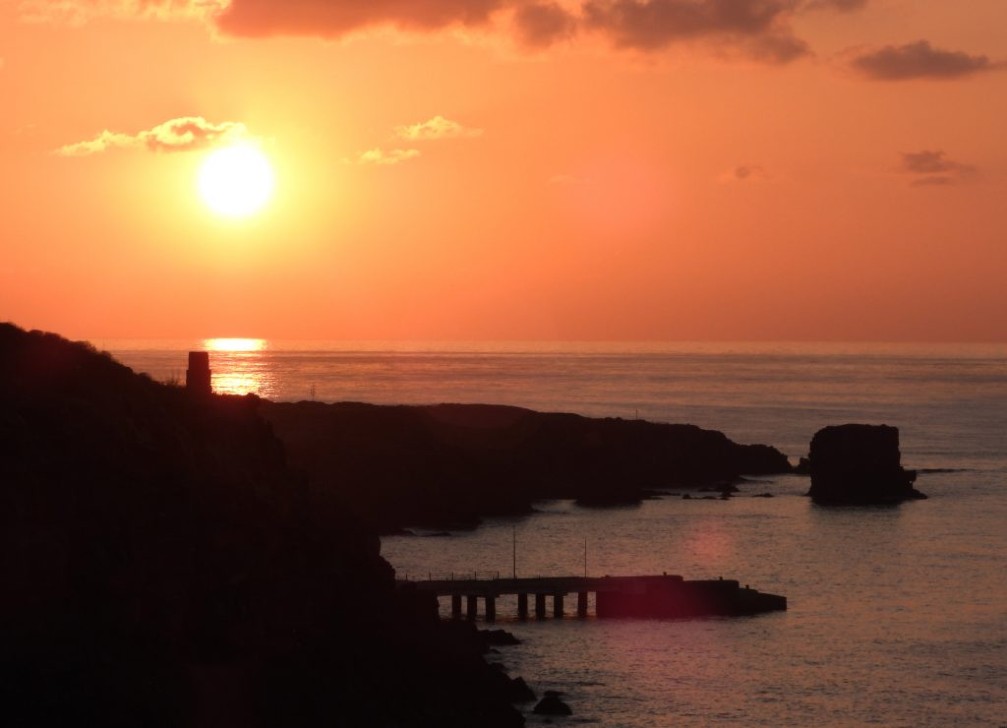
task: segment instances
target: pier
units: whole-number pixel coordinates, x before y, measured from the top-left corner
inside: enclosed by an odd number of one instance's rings
[[[680,618],[710,616],[739,616],[786,610],[787,597],[759,592],[734,580],[687,580],[677,575],[652,576],[556,577],[399,581],[399,589],[431,593],[438,597],[450,597],[452,618],[474,620],[479,616],[479,603],[483,605],[482,615],[488,623],[496,620],[499,598],[510,596],[516,597],[518,619],[545,619],[549,616],[560,619],[566,616],[567,596],[576,595],[575,614],[579,618],[589,617],[589,596],[594,594],[595,616],[599,618]]]

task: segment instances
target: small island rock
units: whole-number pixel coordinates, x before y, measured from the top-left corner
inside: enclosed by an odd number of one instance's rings
[[[572,715],[572,710],[560,697],[561,693],[555,691],[549,690],[544,692],[544,696],[535,706],[532,713],[546,715]]]
[[[822,428],[814,436],[810,444],[809,464],[812,485],[808,494],[816,503],[835,505],[864,505],[897,503],[909,499],[927,498],[913,487],[917,472],[904,469],[900,463],[899,428],[884,425],[846,424]]]

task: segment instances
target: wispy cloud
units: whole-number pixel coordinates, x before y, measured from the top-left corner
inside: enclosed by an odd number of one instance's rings
[[[416,149],[407,149],[399,148],[387,150],[380,148],[373,148],[359,154],[355,161],[357,164],[368,165],[376,165],[387,166],[399,164],[421,156],[421,152]]]
[[[398,138],[413,141],[477,137],[483,134],[483,130],[479,129],[466,127],[459,123],[448,119],[440,115],[438,115],[428,120],[417,124],[397,126],[394,132]]]
[[[911,176],[911,186],[947,186],[954,185],[963,180],[974,176],[977,171],[974,166],[958,162],[948,158],[944,150],[924,150],[917,152],[908,152],[901,155],[901,171]]]
[[[79,25],[95,19],[105,17],[171,19],[200,17],[211,18],[226,6],[228,0],[18,0],[18,13],[21,21],[31,23],[56,23]]]
[[[112,149],[143,149],[156,152],[185,151],[203,148],[240,139],[247,135],[246,127],[240,122],[211,123],[202,117],[181,117],[164,122],[150,129],[131,134],[105,130],[93,138],[65,145],[56,150],[57,155],[76,157],[96,154]]]
[[[740,164],[720,175],[720,181],[725,184],[736,183],[751,183],[769,180],[769,174],[762,165],[744,163],[746,164]]]
[[[935,48],[926,39],[899,46],[891,45],[858,53],[852,58],[851,67],[872,80],[899,81],[919,79],[953,79],[965,77],[992,70],[1003,65],[993,63],[986,55],[973,55],[959,51],[952,51]]]

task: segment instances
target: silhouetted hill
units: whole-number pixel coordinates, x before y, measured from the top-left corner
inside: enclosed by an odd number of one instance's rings
[[[0,603],[0,708],[5,726],[312,726],[332,725],[425,727],[516,726],[524,722],[505,700],[509,680],[486,665],[470,628],[439,624],[432,600],[396,595],[392,568],[380,557],[377,535],[360,527],[330,495],[332,483],[318,489],[286,465],[283,446],[257,412],[255,398],[193,397],[180,388],[157,384],[84,345],[0,323],[0,558],[4,595]]]
[[[386,406],[356,403],[275,403],[262,400],[260,410],[286,445],[292,462],[305,469],[319,486],[336,489],[349,507],[385,533],[410,525],[452,526],[476,524],[481,516],[529,513],[535,500],[570,497],[590,506],[638,502],[651,489],[706,486],[730,483],[741,475],[791,472],[786,456],[769,446],[736,444],[721,433],[689,425],[658,424],[639,420],[597,419],[570,414],[537,412],[515,407],[484,405]]]

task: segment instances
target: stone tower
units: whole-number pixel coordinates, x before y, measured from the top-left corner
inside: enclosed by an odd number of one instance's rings
[[[200,395],[208,395],[212,393],[211,372],[209,365],[209,353],[204,351],[190,351],[188,355],[188,368],[186,372],[186,389],[190,392]]]

